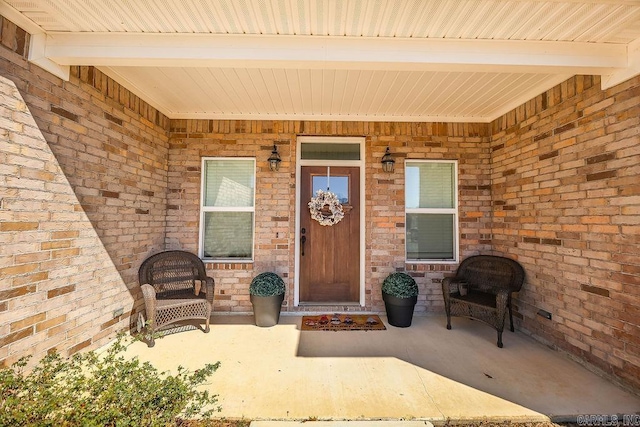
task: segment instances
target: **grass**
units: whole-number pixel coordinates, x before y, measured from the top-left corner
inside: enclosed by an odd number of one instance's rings
[[[179,421],[176,425],[176,427],[249,427],[251,420],[241,419],[237,420],[217,419],[211,419],[207,420],[185,420]]]

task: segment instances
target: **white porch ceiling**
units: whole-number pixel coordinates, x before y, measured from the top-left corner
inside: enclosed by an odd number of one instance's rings
[[[603,87],[609,87],[640,73],[640,1],[577,0],[207,0],[0,0],[0,13],[33,34],[29,59],[64,78],[70,65],[94,65],[171,118],[404,121],[445,121],[488,122],[575,74],[594,74],[602,76]]]

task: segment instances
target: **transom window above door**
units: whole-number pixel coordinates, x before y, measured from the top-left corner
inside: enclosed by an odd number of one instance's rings
[[[300,155],[302,160],[361,160],[361,143],[325,142],[302,142],[300,145]]]

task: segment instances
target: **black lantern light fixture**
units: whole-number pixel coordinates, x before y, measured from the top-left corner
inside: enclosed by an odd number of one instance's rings
[[[388,146],[384,155],[381,160],[383,172],[391,173],[395,171],[394,170],[395,161],[391,155],[389,146]]]
[[[268,159],[270,171],[278,171],[282,160],[278,152],[276,144],[275,145],[274,143],[272,152],[269,158]]]

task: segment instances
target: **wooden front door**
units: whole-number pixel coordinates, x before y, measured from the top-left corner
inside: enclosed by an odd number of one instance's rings
[[[360,172],[358,167],[330,167],[329,183],[331,192],[336,193],[341,201],[345,216],[339,223],[331,226],[323,226],[311,217],[308,204],[318,189],[327,190],[327,166],[303,166],[301,170],[300,233],[300,301],[315,303],[336,303],[359,302],[360,272]]]

